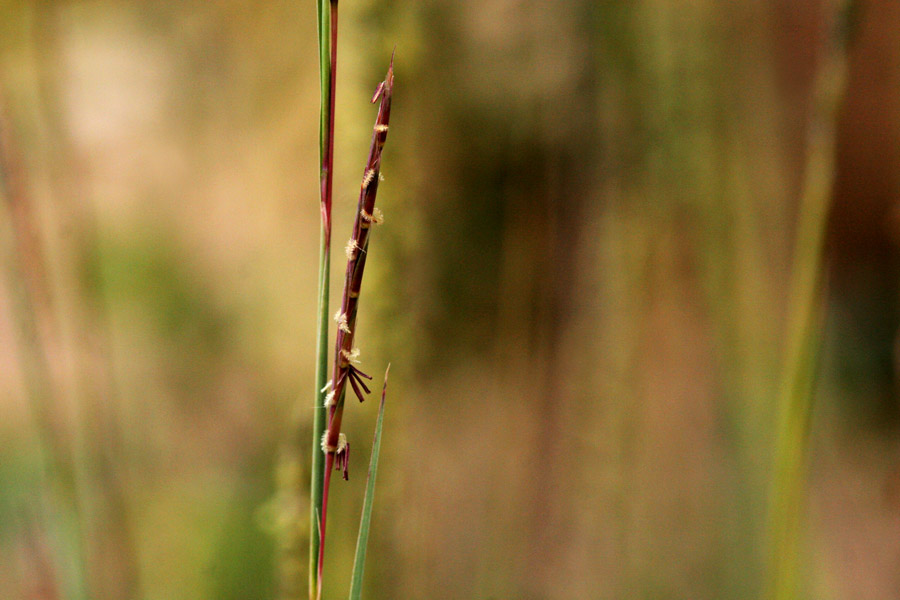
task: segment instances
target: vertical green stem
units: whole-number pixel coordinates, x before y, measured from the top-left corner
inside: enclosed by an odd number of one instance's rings
[[[324,395],[321,391],[325,385],[328,370],[327,353],[328,339],[329,309],[330,251],[323,227],[321,238],[320,253],[317,339],[316,386],[311,457],[309,582],[309,597],[314,600],[318,587],[318,577],[317,564],[320,544],[319,525],[322,503],[325,456],[321,450],[321,439],[324,434],[327,416],[324,404]]]
[[[320,447],[320,441],[325,429],[327,416],[324,404],[324,391],[328,368],[329,291],[330,279],[331,205],[332,194],[333,168],[336,44],[337,39],[337,0],[317,0],[317,8],[320,78],[320,200],[321,216],[317,318],[316,376],[311,458],[309,578],[308,592],[311,599],[315,598],[319,588],[317,565],[320,540],[318,525],[321,512],[324,471],[324,457]]]

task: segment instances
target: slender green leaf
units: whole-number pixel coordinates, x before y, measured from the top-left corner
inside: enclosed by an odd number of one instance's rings
[[[362,585],[374,497],[374,492],[381,442],[387,382],[390,366],[389,364],[385,374],[381,401],[376,424],[365,493],[356,551],[351,579],[350,600],[360,600]]]

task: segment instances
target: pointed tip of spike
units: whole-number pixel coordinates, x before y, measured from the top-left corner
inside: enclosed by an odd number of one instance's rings
[[[393,85],[393,80],[394,76],[393,69],[394,58],[396,50],[396,44],[392,51],[389,67],[385,80],[386,86],[389,92],[392,87]]]
[[[386,398],[386,393],[388,381],[389,372],[391,367],[391,363],[388,363],[387,367],[384,374],[381,402],[382,409]]]
[[[393,65],[396,46],[392,52],[390,63],[385,79],[379,83],[372,97],[371,102],[373,104],[378,101],[378,99],[384,95],[390,95],[392,89],[394,76],[393,71]]]

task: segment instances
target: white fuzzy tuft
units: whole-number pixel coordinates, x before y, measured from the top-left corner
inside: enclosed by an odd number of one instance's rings
[[[354,348],[348,352],[347,350],[342,350],[340,354],[343,359],[348,363],[358,363],[359,361],[360,350],[358,348]]]
[[[345,333],[351,333],[348,323],[347,315],[339,311],[335,316],[335,320],[338,326],[339,330]]]
[[[384,221],[384,217],[382,212],[379,208],[375,207],[372,214],[367,213],[364,209],[361,211],[360,215],[364,224],[379,224]]]
[[[356,239],[351,238],[347,243],[345,247],[345,253],[348,260],[353,260],[356,258],[358,250],[361,249]]]

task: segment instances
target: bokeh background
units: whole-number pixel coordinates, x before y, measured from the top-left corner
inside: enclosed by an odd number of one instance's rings
[[[691,1],[362,0],[341,2],[337,106],[335,237],[338,246],[349,232],[375,111],[368,101],[396,45],[396,89],[379,202],[387,217],[372,241],[357,333],[364,370],[377,375],[393,363],[366,585],[367,598],[489,599],[624,598],[756,598],[761,593],[777,387],[813,82],[829,37],[830,3],[823,0]],[[0,214],[0,598],[272,599],[305,596],[305,563],[290,560],[290,549],[305,548],[318,240],[318,75],[314,1],[0,1],[0,104],[15,167]],[[861,600],[900,598],[900,455],[896,363],[900,173],[900,5],[892,0],[861,0],[844,101],[838,115],[833,206],[828,228],[825,344],[816,396],[803,563],[804,598]],[[332,598],[346,594],[376,402],[349,406],[346,421],[353,448],[350,483],[336,485],[330,515],[326,588]]]

